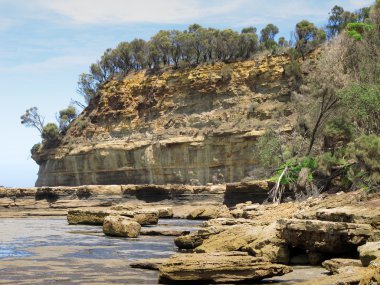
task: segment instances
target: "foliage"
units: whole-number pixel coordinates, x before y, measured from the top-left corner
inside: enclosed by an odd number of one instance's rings
[[[313,175],[312,173],[317,167],[317,163],[315,159],[311,157],[304,157],[306,158],[302,158],[299,162],[290,160],[285,163],[281,165],[277,171],[276,171],[274,176],[269,179],[272,181],[277,182],[279,179],[281,177],[280,183],[283,185],[288,186],[296,184],[299,176],[300,171],[304,168],[306,168],[310,170],[308,174],[308,178],[307,179],[310,183],[313,179]],[[281,174],[285,171],[283,170],[287,169],[287,171],[285,175],[281,176]]]
[[[363,8],[354,13],[348,11],[344,11],[342,7],[335,5],[332,9],[330,13],[330,17],[329,17],[327,26],[328,36],[330,39],[335,37],[343,31],[345,27],[351,25],[352,23],[363,22],[369,17],[369,8]]]
[[[59,128],[61,132],[65,132],[67,129],[69,125],[77,116],[77,111],[75,107],[71,105],[67,107],[67,108],[60,111],[59,110],[59,115],[58,119],[59,123]]]
[[[38,109],[37,107],[33,107],[27,110],[26,110],[25,114],[21,116],[21,124],[25,125],[27,127],[33,127],[37,129],[40,133],[42,133],[44,126],[44,118],[38,113]]]
[[[296,48],[300,53],[304,60],[306,54],[311,50],[315,48],[315,47],[326,39],[326,34],[323,29],[319,29],[312,23],[306,20],[303,20],[296,24]]]
[[[360,137],[352,143],[350,145],[347,151],[347,154],[354,159],[355,159],[356,163],[351,169],[350,173],[350,177],[353,184],[357,187],[364,187],[369,190],[378,189],[380,186],[380,137],[376,135],[370,135],[368,136],[362,136]]]
[[[256,154],[259,161],[262,166],[266,167],[275,167],[281,164],[283,160],[283,156],[282,143],[278,135],[273,130],[269,129],[265,134],[258,139],[256,146],[257,146],[257,150]]]
[[[48,147],[55,146],[57,143],[59,139],[60,134],[59,129],[57,125],[53,123],[48,123],[43,129],[41,136],[43,138],[44,142],[44,146]]]
[[[275,36],[279,33],[279,28],[273,24],[268,24],[266,27],[261,30],[261,34],[260,41],[266,49],[270,50],[271,49],[277,45],[277,44],[274,40]]]
[[[345,42],[343,51],[345,58],[344,63],[353,80],[358,83],[373,84],[380,83],[380,67],[379,69],[380,53],[379,49],[380,45],[380,3],[377,3],[371,7],[368,19],[363,23],[354,23],[347,26],[347,32],[348,36]]]
[[[348,87],[340,91],[339,95],[342,101],[348,112],[347,114],[351,116],[353,123],[357,126],[358,130],[366,134],[372,134],[370,133],[380,134],[380,120],[375,118],[380,118],[380,84],[353,84]]]
[[[296,49],[292,48],[293,49],[289,49],[290,62],[285,68],[285,74],[292,80],[295,85],[299,87],[301,85],[302,81],[302,75],[301,64],[299,60],[299,54]]]
[[[189,25],[187,30],[183,31],[175,30],[162,30],[152,36],[150,40],[136,39],[130,42],[122,42],[115,49],[108,48],[98,61],[90,66],[90,70],[89,74],[84,73],[80,75],[78,83],[78,92],[83,95],[87,103],[95,96],[99,87],[106,81],[112,79],[120,79],[133,70],[140,70],[145,68],[156,69],[167,66],[172,65],[176,68],[184,63],[190,65],[211,62],[222,61],[226,62],[239,59],[249,59],[258,49],[258,38],[256,28],[252,27],[245,28],[239,33],[230,29],[221,30],[210,28],[207,29],[197,24]],[[268,25],[265,31],[263,39],[273,40],[279,29],[274,26]]]
[[[333,168],[339,165],[343,165],[347,163],[342,159],[338,158],[338,156],[330,152],[326,152],[321,154],[316,157],[317,167],[318,172],[325,176],[330,176]]]
[[[84,130],[88,125],[88,123],[85,119],[81,118],[78,118],[76,121],[76,125],[80,130]]]
[[[329,140],[338,141],[349,141],[352,139],[353,135],[353,127],[350,122],[345,119],[341,117],[337,117],[339,118],[334,118],[328,122],[327,123],[325,127],[323,132],[324,136],[328,138]]]
[[[372,25],[365,23],[349,23],[347,26],[347,32],[349,36],[357,41],[362,41],[363,39],[363,37],[366,32],[370,32],[372,29],[373,28]]]
[[[42,147],[42,144],[41,143],[37,143],[36,145],[35,143],[31,149],[31,154],[32,156],[40,151]]]
[[[314,125],[311,132],[309,148],[308,147],[307,156],[311,153],[314,144],[326,120],[338,109],[340,98],[337,93],[349,83],[349,77],[345,71],[345,67],[343,64],[343,57],[340,41],[333,41],[328,48],[321,55],[315,68],[312,73],[308,76],[307,80],[308,92],[312,100],[309,107],[309,110],[316,110],[313,120]]]
[[[79,77],[78,84],[78,90],[77,88],[78,93],[82,95],[84,98],[86,103],[89,104],[90,100],[95,97],[98,88],[100,84],[100,80],[96,81],[94,76],[95,75],[91,74],[82,73]],[[92,73],[94,72],[93,70]]]

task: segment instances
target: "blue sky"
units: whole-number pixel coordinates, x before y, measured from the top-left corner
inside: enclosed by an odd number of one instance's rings
[[[87,71],[90,64],[98,59],[106,48],[115,47],[119,41],[131,40],[136,37],[147,39],[160,29],[185,29],[189,24],[198,23],[206,27],[241,29],[247,26],[255,26],[260,30],[266,23],[273,23],[280,27],[280,35],[288,38],[296,23],[305,18],[320,26],[324,25],[330,10],[335,4],[341,5],[347,10],[353,10],[372,4],[373,0],[212,0],[38,0],[0,0],[0,98],[1,102],[0,121],[0,185],[15,187],[20,186],[33,186],[37,177],[38,167],[30,157],[30,148],[40,140],[37,130],[24,128],[20,123],[20,117],[28,107],[37,106],[47,121],[54,121],[56,112],[69,104],[71,98],[78,100],[80,96],[75,92],[79,73]]]

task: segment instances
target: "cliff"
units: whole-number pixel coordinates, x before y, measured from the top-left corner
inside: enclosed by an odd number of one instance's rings
[[[290,99],[292,90],[288,79],[285,75],[285,68],[291,59],[286,55],[264,57],[260,59],[227,64],[219,63],[178,70],[168,69],[157,73],[142,71],[129,74],[123,81],[112,81],[105,84],[101,89],[98,95],[72,124],[57,148],[44,150],[33,157],[40,167],[36,186],[71,186],[88,184],[181,184],[204,185],[208,183],[222,183],[239,181],[248,175],[259,176],[260,168],[254,153],[259,151],[255,146],[257,139],[270,127],[283,132],[292,132],[298,116]]]

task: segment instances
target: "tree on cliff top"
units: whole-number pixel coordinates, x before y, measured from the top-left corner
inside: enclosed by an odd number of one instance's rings
[[[25,114],[21,116],[21,124],[25,125],[27,127],[31,127],[35,128],[42,134],[44,126],[44,117],[39,114],[38,112],[38,108],[37,107],[33,107],[31,108],[26,110]]]

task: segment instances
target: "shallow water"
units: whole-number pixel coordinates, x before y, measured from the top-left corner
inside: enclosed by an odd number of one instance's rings
[[[130,268],[129,263],[138,259],[168,257],[177,250],[173,242],[174,237],[148,236],[142,236],[136,239],[115,238],[103,236],[101,227],[79,225],[73,226],[68,225],[65,218],[32,218],[28,219],[1,219],[0,224],[0,284],[49,284],[53,283],[68,284],[151,284],[157,284],[158,272]],[[163,228],[181,230],[194,228],[201,223],[197,221],[177,220],[161,220],[157,228]]]
[[[152,284],[157,284],[158,272],[154,271],[135,269],[129,268],[129,263],[140,259],[168,257],[176,251],[173,237],[151,236],[141,236],[136,239],[115,238],[104,236],[101,227],[80,225],[72,226],[68,225],[65,218],[6,218],[0,220],[0,284]],[[259,284],[292,284],[309,279],[317,280],[323,276],[324,270],[320,268],[302,267],[295,267],[293,273],[281,277],[277,277],[263,281]],[[197,221],[181,220],[171,219],[173,220],[161,220],[155,228],[179,230],[196,230],[201,222]]]

